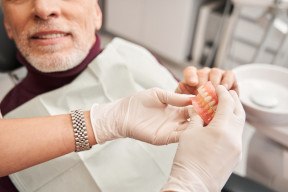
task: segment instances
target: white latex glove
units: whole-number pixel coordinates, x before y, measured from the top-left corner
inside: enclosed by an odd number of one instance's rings
[[[113,139],[128,137],[132,138],[156,145],[162,145],[170,143],[178,142],[181,132],[188,127],[188,123],[187,119],[189,118],[188,108],[183,106],[191,105],[191,96],[179,94],[162,90],[158,88],[155,88],[139,92],[134,95],[116,101],[108,104],[98,105],[93,105],[90,112],[90,117],[96,141],[100,144]]]
[[[203,121],[192,108],[190,115],[191,117],[191,123],[186,131],[183,132],[179,140],[179,145],[174,160],[170,177],[167,183],[163,188],[165,192],[169,191],[186,192],[190,191],[201,192],[215,192],[220,191],[228,179],[236,165],[240,161],[242,153],[242,136],[245,119],[245,113],[237,95],[235,91],[228,92],[225,87],[220,85],[216,90],[219,101],[215,116],[209,124],[205,127],[203,127]]]

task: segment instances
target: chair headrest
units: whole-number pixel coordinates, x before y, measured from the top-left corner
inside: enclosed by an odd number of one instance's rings
[[[16,59],[16,47],[13,41],[12,41],[7,37],[6,32],[4,28],[3,19],[3,14],[0,6],[0,72],[10,71],[20,66]]]

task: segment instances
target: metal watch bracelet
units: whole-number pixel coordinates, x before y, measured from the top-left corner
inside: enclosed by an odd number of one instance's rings
[[[86,150],[88,150],[92,147],[89,144],[87,131],[85,121],[84,114],[82,110],[74,110],[72,111],[71,112],[71,116],[73,128],[75,141],[75,151],[78,152]]]

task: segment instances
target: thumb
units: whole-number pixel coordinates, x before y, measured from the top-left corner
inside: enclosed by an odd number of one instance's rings
[[[195,108],[189,108],[188,110],[190,118],[190,121],[189,128],[198,127],[203,127],[204,123],[204,121],[202,119],[197,113],[194,109]]]
[[[229,117],[230,115],[231,113],[232,115],[235,107],[235,103],[232,97],[228,91],[224,86],[220,85],[219,84],[216,88],[216,90],[218,97],[218,104],[217,109],[215,115],[213,119],[225,119]]]

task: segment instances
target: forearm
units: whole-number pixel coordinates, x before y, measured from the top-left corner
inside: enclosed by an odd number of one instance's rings
[[[6,119],[0,120],[0,177],[29,167],[52,159],[69,153],[75,151],[75,146],[74,133],[72,127],[71,116],[67,114],[68,115],[61,115],[48,117],[44,117],[25,119]],[[90,121],[89,112],[85,112],[85,118],[88,135],[88,139],[91,146],[97,143],[96,142]]]

